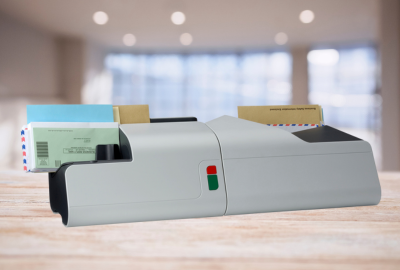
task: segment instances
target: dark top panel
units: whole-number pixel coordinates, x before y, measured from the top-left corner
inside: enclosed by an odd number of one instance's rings
[[[331,127],[329,126],[321,126],[323,127],[314,128],[302,131],[300,131],[292,133],[292,134],[305,141],[310,143],[327,142],[351,141],[355,141],[362,140],[358,138]]]

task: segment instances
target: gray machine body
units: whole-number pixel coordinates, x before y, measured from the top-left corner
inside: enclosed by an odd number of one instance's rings
[[[66,227],[156,220],[205,217],[268,212],[369,205],[379,204],[381,196],[381,190],[371,148],[367,142],[360,140],[353,141],[307,142],[289,132],[272,127],[228,116],[223,116],[207,123],[191,122],[120,125],[121,132],[125,135],[130,147],[131,159],[117,162],[74,164],[66,166],[61,173],[64,181],[61,185],[65,190],[64,206],[67,218],[62,218]],[[214,190],[209,189],[207,174],[207,166],[217,166],[218,189]],[[59,212],[56,207],[51,206],[54,212]]]

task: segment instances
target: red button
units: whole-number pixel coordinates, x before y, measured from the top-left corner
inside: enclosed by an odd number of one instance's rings
[[[207,174],[217,174],[217,171],[216,166],[208,166],[207,169]]]

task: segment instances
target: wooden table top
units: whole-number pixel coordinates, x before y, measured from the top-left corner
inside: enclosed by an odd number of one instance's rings
[[[84,227],[66,228],[62,225],[61,217],[52,213],[49,204],[47,174],[28,174],[21,172],[0,172],[0,269],[117,269],[228,269],[325,269],[400,269],[400,173],[381,173],[382,199],[378,206],[370,206],[258,214],[208,218],[148,222]]]

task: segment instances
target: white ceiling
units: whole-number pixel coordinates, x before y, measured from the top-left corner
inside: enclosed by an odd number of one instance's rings
[[[187,49],[231,49],[235,50],[280,47],[274,43],[274,35],[279,32],[286,32],[290,40],[285,46],[342,43],[375,42],[378,36],[378,0],[196,0],[55,0],[0,0],[0,12],[18,20],[58,35],[76,36],[97,42],[113,49],[121,49],[125,47],[122,42],[122,36],[127,33],[136,35],[137,43],[131,50],[174,50],[183,48],[179,41],[180,34],[187,32],[193,35],[194,41]],[[92,19],[93,12],[104,11],[109,15],[109,22],[102,26],[95,24]],[[302,24],[299,19],[300,11],[310,8],[315,14],[315,20],[309,24]],[[171,13],[178,10],[184,12],[187,19],[183,25],[173,25],[170,19]]]

